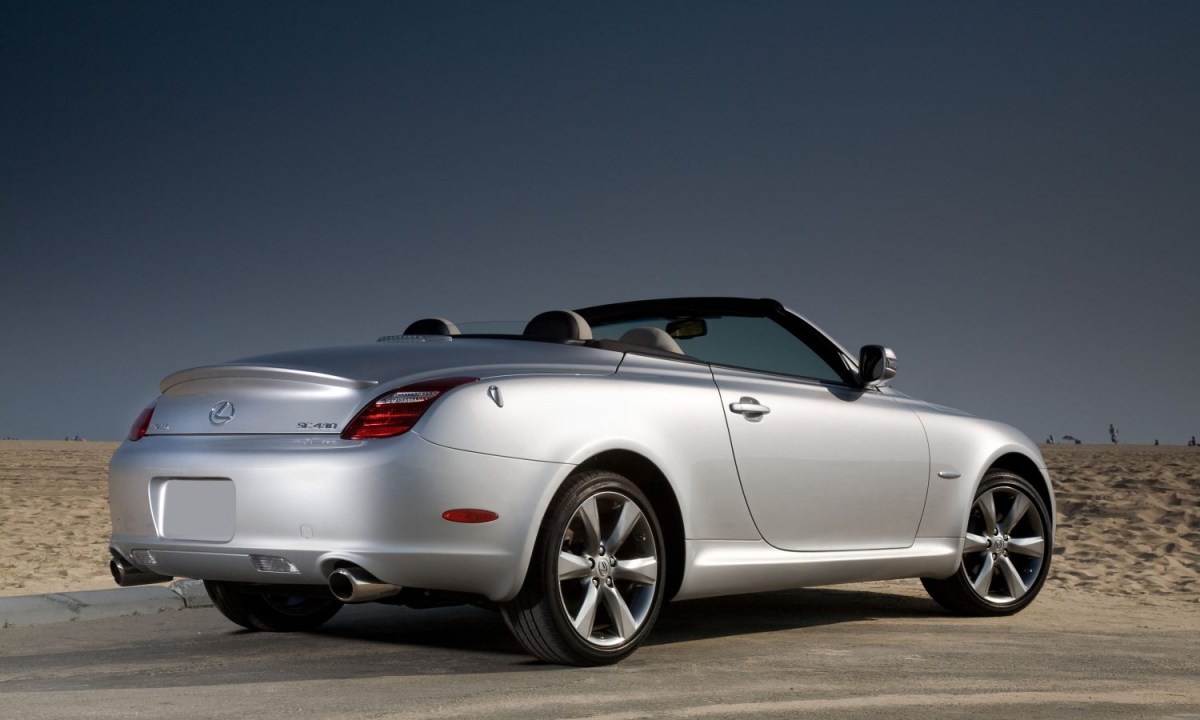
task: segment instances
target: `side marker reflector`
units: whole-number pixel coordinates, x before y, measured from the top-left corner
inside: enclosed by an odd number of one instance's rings
[[[456,509],[448,510],[442,513],[442,518],[448,521],[461,523],[476,524],[491,522],[498,519],[498,514],[489,510],[475,509]]]

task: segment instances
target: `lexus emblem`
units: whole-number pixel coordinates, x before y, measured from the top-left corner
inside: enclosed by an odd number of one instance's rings
[[[229,401],[222,401],[212,407],[209,414],[209,418],[212,423],[216,425],[222,425],[228,422],[234,417],[235,411],[234,405]]]

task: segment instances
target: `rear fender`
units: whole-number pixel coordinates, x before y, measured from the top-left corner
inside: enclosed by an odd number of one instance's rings
[[[631,356],[616,375],[600,377],[568,376],[531,376],[490,379],[452,392],[437,402],[412,430],[433,443],[467,451],[577,466],[604,452],[619,450],[636,453],[655,465],[670,482],[679,504],[688,538],[759,540],[740,488],[719,395],[707,366]],[[558,486],[546,490],[551,498]]]

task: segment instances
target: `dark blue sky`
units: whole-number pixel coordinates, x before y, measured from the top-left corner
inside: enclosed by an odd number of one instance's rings
[[[1200,432],[1200,317],[1200,3],[811,3],[56,3],[0,1],[0,436],[119,438],[169,371],[268,351],[369,341],[428,314],[470,319],[526,319],[543,310],[646,297],[717,294],[776,297],[851,347],[876,341],[896,347],[903,367],[895,385],[911,394],[1010,422],[1039,440],[1051,433],[1104,442],[1111,421],[1126,441],[1179,443]]]

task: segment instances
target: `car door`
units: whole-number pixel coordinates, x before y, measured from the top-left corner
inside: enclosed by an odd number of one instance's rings
[[[599,326],[597,336],[615,340],[631,327],[657,327],[676,340],[685,357],[708,364],[718,389],[743,493],[760,534],[775,547],[800,551],[830,551],[902,548],[912,544],[922,516],[929,479],[929,451],[923,427],[917,415],[877,389],[859,389],[839,349],[818,330],[774,301],[715,299],[703,302],[681,301],[677,307],[663,300],[642,314],[613,321],[602,312],[590,312]]]
[[[929,478],[928,446],[918,416],[882,393],[713,365],[713,374],[721,395],[740,480],[752,517],[765,540],[778,548],[799,551],[826,551],[900,548],[911,546],[922,516]]]

